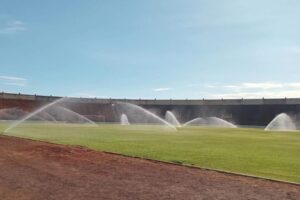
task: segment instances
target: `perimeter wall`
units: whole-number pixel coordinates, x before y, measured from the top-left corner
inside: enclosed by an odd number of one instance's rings
[[[170,99],[166,100],[147,99],[107,99],[85,98],[68,98],[69,104],[68,102],[67,107],[95,121],[115,122],[119,121],[118,117],[114,116],[114,112],[111,105],[115,102],[126,102],[135,104],[141,106],[162,117],[164,116],[167,110],[171,110],[177,117],[179,121],[183,123],[197,117],[203,117],[216,116],[240,125],[263,126],[267,124],[278,114],[284,112],[290,114],[298,120],[300,119],[300,98],[266,99],[231,99],[209,100],[204,99],[200,100],[174,100]],[[58,99],[62,97],[52,96],[28,95],[22,94],[0,93],[0,109],[7,108],[12,108],[16,107],[29,112]]]

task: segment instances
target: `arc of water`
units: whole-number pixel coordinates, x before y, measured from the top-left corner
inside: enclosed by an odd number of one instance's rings
[[[52,115],[45,111],[43,111],[44,114],[53,121],[56,122],[58,121],[52,116]]]
[[[21,116],[20,117],[29,115],[30,113],[19,108],[15,107],[11,108],[0,109],[0,114],[9,114],[11,116],[16,114],[17,111],[17,114],[21,114]],[[45,121],[46,121],[48,120],[44,118],[44,117],[37,114],[36,116],[33,116],[40,120]],[[11,111],[12,112],[15,111],[12,115]],[[44,114],[48,114],[48,115],[50,114],[46,113]],[[52,115],[51,117],[53,118]]]
[[[120,121],[121,121],[121,125],[130,125],[130,123],[126,114],[122,113],[124,114],[121,114]]]
[[[6,113],[8,111],[12,109],[17,109],[14,107],[12,108],[6,108],[0,109],[0,113]]]
[[[143,112],[147,114],[157,120],[161,122],[161,123],[166,125],[174,130],[177,130],[176,127],[171,124],[158,116],[151,112],[141,107],[134,104],[121,102],[117,102],[116,104],[131,106],[131,107]]]
[[[14,128],[23,122],[32,117],[38,113],[58,103],[64,100],[65,99],[67,98],[65,97],[63,98],[61,98],[46,105],[27,115],[20,120],[14,123],[6,129],[5,128],[4,133],[6,133],[10,130]]]
[[[199,117],[197,118],[193,119],[183,124],[183,126],[186,126],[191,124],[197,121],[205,120],[203,118]]]
[[[3,115],[6,116],[15,116],[17,114],[21,114],[25,115],[26,113],[26,112],[16,107],[12,107],[10,108],[6,108],[0,109],[0,117],[3,117]]]
[[[172,124],[177,127],[181,127],[181,125],[174,114],[172,114],[174,113],[170,111],[166,111],[165,117],[166,121]]]
[[[212,120],[216,122],[216,125],[220,124],[221,126],[222,124],[227,126],[231,128],[237,128],[237,126],[223,119],[216,117],[209,117],[208,120]]]
[[[268,124],[264,130],[267,131],[273,130],[282,131],[292,131],[297,130],[294,120],[288,115],[285,113],[280,113]]]
[[[38,119],[42,121],[49,121],[44,118],[44,117],[37,115],[33,116],[37,119]],[[29,114],[31,113],[27,112],[25,113]]]
[[[210,125],[214,126],[213,125],[222,127],[237,128],[237,126],[223,119],[217,117],[213,117],[203,118],[199,117],[197,118],[196,118],[185,123],[184,126],[185,126],[198,122],[199,126],[200,124],[203,125]]]
[[[57,106],[58,108],[70,113],[78,117],[79,118],[84,120],[88,122],[93,125],[98,126],[95,122],[82,115],[79,114],[67,108],[59,106]]]

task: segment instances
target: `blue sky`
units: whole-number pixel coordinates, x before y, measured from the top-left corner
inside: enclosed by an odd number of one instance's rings
[[[249,1],[237,0],[153,0],[149,1],[131,0],[113,0],[109,1],[99,0],[53,0],[49,1],[31,0],[1,0],[0,7],[0,90],[7,92],[17,92],[35,94],[92,97],[133,98],[187,98],[191,99],[208,98],[264,98],[300,97],[300,0],[253,0]]]

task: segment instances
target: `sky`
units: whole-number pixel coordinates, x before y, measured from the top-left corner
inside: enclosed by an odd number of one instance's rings
[[[53,0],[49,1],[33,0],[0,0],[0,91],[16,93],[84,97],[115,98],[199,99],[242,98],[291,98],[300,97],[300,0],[250,0],[153,0],[149,1],[131,0],[88,0]]]

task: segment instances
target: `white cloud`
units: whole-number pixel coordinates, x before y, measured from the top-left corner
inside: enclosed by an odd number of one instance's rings
[[[1,27],[0,28],[0,34],[14,34],[18,32],[27,30],[26,24],[23,22],[18,20],[14,20],[12,21],[7,22]]]
[[[227,85],[223,86],[226,88],[233,89],[271,89],[278,88],[282,88],[285,86],[281,83],[269,82],[263,82],[257,83],[251,82],[253,83],[247,82],[249,83],[243,83],[235,85]]]
[[[300,46],[293,46],[288,48],[289,52],[297,54],[300,54]]]
[[[153,89],[153,91],[158,92],[160,92],[172,90],[172,88],[167,87],[163,87],[161,88],[157,88]]]
[[[190,83],[192,84],[188,84],[187,87],[192,87],[190,88],[199,87],[214,88],[218,87],[219,84],[217,83],[208,83],[210,84],[206,83],[205,84],[201,83],[203,84],[195,83]]]
[[[270,92],[240,92],[232,93],[214,94],[209,97],[211,98],[215,98],[220,99],[222,98],[227,99],[231,99],[250,98],[286,98],[284,97],[293,98],[299,98],[300,96],[300,90],[288,90],[290,91]]]
[[[207,88],[214,88],[218,87],[217,84],[205,84],[204,86]]]
[[[300,82],[283,83],[277,82],[254,82],[250,83],[244,83],[227,85],[223,86],[226,92],[219,92],[215,94],[211,94],[210,97],[213,98],[268,98],[282,98],[286,97],[293,98],[300,98]]]
[[[189,84],[188,83],[187,87],[197,87],[201,86],[201,84],[193,83]]]
[[[286,84],[287,86],[295,88],[300,88],[300,83],[290,83]]]
[[[27,79],[19,77],[9,76],[0,76],[0,83],[4,85],[10,85],[23,87],[26,86],[27,82]]]
[[[101,95],[96,95],[95,93],[89,92],[81,92],[79,93],[71,94],[70,96],[80,97],[85,98],[110,98],[107,96],[103,95],[99,96]]]

